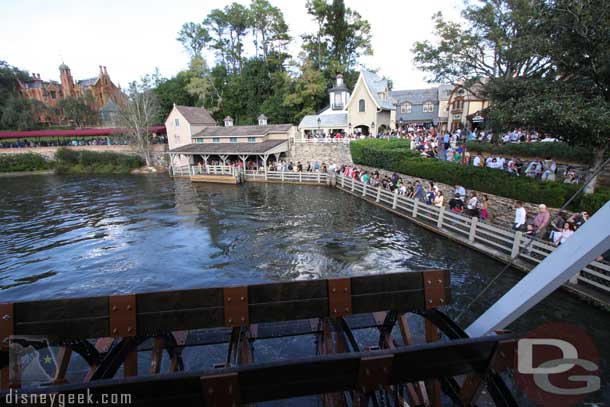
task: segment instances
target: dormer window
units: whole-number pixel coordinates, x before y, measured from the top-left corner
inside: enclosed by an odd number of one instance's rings
[[[429,102],[425,102],[423,106],[423,112],[428,113],[432,113],[434,110],[434,105],[432,102],[428,101]]]
[[[267,117],[263,114],[262,114],[257,118],[258,122],[258,125],[261,126],[266,126],[267,124]]]
[[[224,118],[224,123],[225,127],[229,127],[233,126],[233,118],[232,118],[229,116],[228,116]]]
[[[401,105],[401,113],[403,113],[407,114],[412,112],[412,107],[411,103],[406,102]]]

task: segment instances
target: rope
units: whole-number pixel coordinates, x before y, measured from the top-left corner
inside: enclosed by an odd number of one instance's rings
[[[455,321],[459,322],[464,313],[469,310],[471,306],[475,304],[491,287],[499,277],[511,267],[516,259],[516,256],[504,267],[466,307],[457,315]],[[610,156],[594,173],[590,175],[581,187],[563,204],[559,210],[559,212],[563,211],[585,188],[604,168],[610,161]],[[532,237],[526,245],[523,250],[526,251],[535,239]],[[558,215],[553,219],[553,221],[557,219]]]

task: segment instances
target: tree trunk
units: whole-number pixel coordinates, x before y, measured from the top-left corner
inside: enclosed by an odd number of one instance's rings
[[[596,172],[602,165],[605,159],[607,148],[606,146],[599,146],[594,149],[593,153],[594,155],[593,165],[589,171],[590,175],[589,176]],[[595,190],[598,177],[599,179],[599,174],[594,177],[591,180],[584,190],[585,193],[593,193]]]

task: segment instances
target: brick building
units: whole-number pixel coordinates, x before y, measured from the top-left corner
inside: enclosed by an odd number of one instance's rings
[[[59,67],[60,75],[60,82],[52,80],[47,81],[43,81],[39,74],[34,73],[28,82],[24,82],[18,81],[17,86],[20,93],[26,98],[40,101],[46,106],[50,108],[55,107],[60,100],[69,97],[83,97],[90,93],[91,106],[95,111],[107,113],[101,118],[111,116],[114,111],[118,111],[118,107],[126,103],[127,97],[118,86],[113,83],[109,76],[105,66],[99,66],[99,72],[97,77],[74,81],[70,69],[66,64],[62,63]],[[41,121],[53,121],[52,117],[41,117]]]

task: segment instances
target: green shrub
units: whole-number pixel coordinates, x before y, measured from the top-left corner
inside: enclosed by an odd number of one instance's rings
[[[25,153],[23,154],[14,154],[6,155],[4,154],[0,155],[0,172],[36,171],[52,169],[54,164],[51,160],[47,160],[44,156],[32,153]]]
[[[392,149],[390,142],[383,140],[361,140],[350,143],[350,147],[354,163],[401,173],[451,185],[461,184],[466,188],[514,199],[535,203],[544,203],[552,207],[561,207],[572,194],[578,190],[578,185],[555,182],[543,182],[527,177],[517,177],[502,171],[482,167],[466,166],[433,159],[423,158],[416,156],[411,152],[405,153],[402,145],[396,144],[396,148]],[[571,204],[570,209],[575,210],[587,210],[591,213],[598,209],[610,199],[610,191],[604,191],[599,193],[583,195]]]
[[[144,162],[142,158],[136,155],[129,155],[112,152],[82,151],[78,151],[67,148],[61,148],[56,151],[55,157],[59,164],[57,169],[58,173],[127,173],[133,169],[143,166]]]
[[[581,146],[571,146],[565,143],[554,142],[520,143],[511,143],[500,145],[470,141],[465,144],[470,152],[478,152],[503,155],[507,156],[534,157],[545,158],[550,157],[556,160],[571,162],[578,162],[587,164],[591,164],[593,159],[593,154],[592,150]]]

